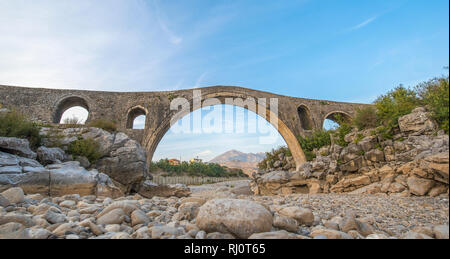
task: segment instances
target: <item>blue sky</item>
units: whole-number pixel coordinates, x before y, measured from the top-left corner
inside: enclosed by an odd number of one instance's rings
[[[292,1],[250,0],[243,1],[221,0],[144,0],[89,1],[23,0],[0,0],[0,84],[55,88],[69,88],[114,91],[141,91],[170,90],[215,85],[235,85],[299,97],[368,103],[399,84],[409,86],[448,72],[442,68],[449,65],[449,2],[445,0],[334,1],[330,0],[304,0]],[[234,148],[241,149],[254,141],[250,139]],[[169,145],[167,135],[158,149]],[[193,143],[200,142],[198,138],[186,136]]]

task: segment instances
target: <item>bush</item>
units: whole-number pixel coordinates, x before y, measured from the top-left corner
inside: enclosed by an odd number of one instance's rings
[[[89,123],[88,126],[90,127],[99,128],[108,131],[108,132],[113,133],[117,131],[117,126],[115,122],[104,120],[98,119],[100,120],[95,120]]]
[[[273,167],[273,163],[278,160],[279,160],[278,155],[282,153],[284,153],[285,156],[292,156],[291,152],[290,151],[287,147],[280,147],[276,149],[272,149],[270,152],[266,152],[266,158],[259,163],[258,164],[258,168],[261,169],[267,169],[267,163],[269,163],[270,167]]]
[[[0,136],[9,137],[14,137],[23,139],[27,139],[30,143],[30,147],[34,149],[38,148],[41,145],[40,127],[35,123],[29,120],[22,114],[14,110],[6,112],[0,113]]]
[[[88,139],[79,139],[69,144],[68,149],[68,153],[74,156],[74,158],[82,156],[86,157],[89,161],[91,163],[95,163],[101,156],[100,152],[99,151],[100,146],[99,145],[96,141],[90,138],[86,138]]]
[[[322,147],[326,146],[331,145],[331,142],[330,131],[318,130],[320,131],[314,131],[311,136],[304,138],[300,136],[298,138],[300,145],[303,150],[308,161],[312,161],[315,157],[315,155],[313,151],[315,149],[319,149]]]
[[[356,112],[355,116],[353,120],[353,124],[360,130],[377,127],[379,122],[378,121],[377,110],[372,106],[368,106],[366,107],[357,109]]]
[[[403,86],[399,86],[385,95],[378,97],[375,103],[377,110],[377,115],[378,117],[384,125],[398,125],[398,119],[403,116],[409,114],[415,108],[420,105],[420,101],[418,97],[416,92],[412,90],[404,88]]]
[[[418,85],[416,88],[417,93],[421,99],[422,104],[425,105],[432,114],[433,118],[437,121],[441,128],[448,134],[449,132],[449,78],[443,77],[439,78],[436,78],[424,83]]]
[[[352,127],[351,124],[347,123],[341,123],[339,127],[335,130],[331,132],[331,134],[335,143],[340,146],[344,147],[348,146],[349,143],[345,141],[345,136],[351,132],[352,131]]]

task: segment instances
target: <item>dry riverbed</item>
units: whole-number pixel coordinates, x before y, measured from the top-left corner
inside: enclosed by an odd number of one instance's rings
[[[333,194],[270,196],[258,196],[248,195],[248,181],[238,181],[199,186],[190,186],[192,193],[190,197],[181,198],[173,197],[168,198],[154,197],[149,200],[137,195],[115,199],[90,196],[68,195],[61,197],[46,198],[39,195],[24,195],[19,188],[11,189],[2,194],[3,200],[0,199],[0,238],[54,238],[77,239],[97,238],[116,239],[138,238],[191,239],[218,238],[295,238],[302,239],[347,238],[368,239],[391,238],[448,238],[449,210],[449,196],[431,197],[391,197],[384,195],[357,195]]]

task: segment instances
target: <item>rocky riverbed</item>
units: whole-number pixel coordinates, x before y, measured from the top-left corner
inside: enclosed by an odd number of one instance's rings
[[[192,188],[192,195],[183,198],[173,197],[164,198],[156,196],[150,199],[144,198],[138,194],[115,199],[98,197],[93,195],[83,196],[75,194],[49,198],[38,195],[24,195],[20,188],[12,188],[0,194],[0,238],[67,239],[216,239],[252,238],[261,239],[267,238],[324,239],[359,239],[406,238],[410,239],[449,238],[449,197],[397,197],[381,195],[317,194],[294,194],[283,196],[260,196],[248,195],[249,188],[244,181],[234,183],[230,182]]]

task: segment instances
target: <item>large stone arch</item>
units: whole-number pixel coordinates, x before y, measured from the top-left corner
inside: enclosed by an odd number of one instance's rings
[[[127,112],[126,123],[125,128],[129,129],[133,129],[133,125],[134,121],[138,116],[145,115],[147,120],[148,113],[147,109],[144,107],[140,105],[138,105],[131,107]]]
[[[90,108],[88,103],[87,98],[77,95],[68,95],[70,96],[65,96],[61,98],[61,99],[57,101],[54,107],[54,110],[52,118],[53,123],[60,123],[62,116],[66,110],[67,110],[73,107],[79,106],[85,108],[90,114]],[[87,120],[89,120],[90,115],[89,114]]]
[[[147,150],[147,156],[148,162],[150,162],[156,149],[163,137],[169,130],[171,125],[171,121],[177,121],[201,107],[194,107],[193,102],[193,97],[188,100],[190,107],[189,111],[179,112],[171,112],[169,117],[167,115],[154,131],[146,130],[144,135],[143,144]],[[263,111],[260,113],[265,114],[265,119],[276,128],[285,141],[292,154],[294,160],[296,164],[297,169],[299,169],[301,165],[307,161],[304,153],[299,143],[297,138],[293,132],[281,118],[267,108],[269,101]],[[226,91],[228,92],[219,92],[202,95],[202,101],[211,98],[216,98],[220,100],[221,104],[228,104],[224,102],[226,98],[240,98],[244,99],[251,98],[258,101],[258,97],[249,96],[245,93]],[[245,101],[243,106],[238,103],[232,104],[235,106],[241,107],[256,113],[256,114],[260,116],[258,104],[255,108],[246,106]],[[206,105],[208,106],[212,106],[217,104]]]

